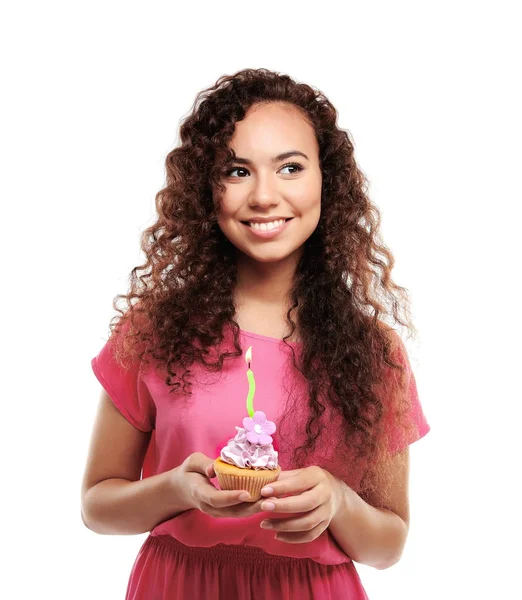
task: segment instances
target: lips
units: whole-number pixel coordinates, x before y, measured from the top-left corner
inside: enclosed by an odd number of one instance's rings
[[[264,221],[258,221],[254,220],[250,221],[242,221],[240,222],[252,228],[252,224],[256,224],[259,225],[273,223],[282,221],[286,222],[290,221],[293,217],[289,218],[279,217],[281,218],[274,218],[270,220]]]
[[[275,237],[284,232],[293,218],[289,218],[282,223],[278,226],[272,229],[268,230],[261,229],[258,227],[252,227],[247,220],[247,222],[241,222],[248,230],[251,235],[259,239],[270,239]]]

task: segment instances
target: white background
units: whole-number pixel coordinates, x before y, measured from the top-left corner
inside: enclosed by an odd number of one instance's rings
[[[338,3],[324,0],[318,3],[216,3],[134,2],[19,2],[1,12],[0,36],[2,61],[1,160],[3,310],[2,545],[2,598],[123,599],[130,569],[145,536],[100,536],[84,528],[80,515],[80,483],[100,389],[89,364],[107,337],[113,297],[127,291],[129,271],[142,260],[138,234],[153,221],[154,196],[164,185],[164,158],[176,143],[179,122],[189,111],[196,94],[222,76],[246,67],[275,69],[321,89],[339,110],[339,124],[354,136],[357,162],[371,181],[370,194],[383,213],[382,236],[396,258],[394,280],[411,291],[419,342],[408,347],[421,399],[432,432],[411,447],[411,529],[402,561],[384,572],[357,565],[370,599],[520,598],[520,511],[517,480],[520,424],[520,252],[518,243],[521,192],[520,29],[513,2],[392,2]]]

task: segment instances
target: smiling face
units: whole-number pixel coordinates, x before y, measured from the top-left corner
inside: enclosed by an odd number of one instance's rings
[[[218,216],[218,224],[224,234],[239,251],[258,262],[269,263],[297,257],[300,253],[303,245],[316,228],[320,218],[322,177],[319,162],[319,149],[314,131],[297,108],[287,104],[257,104],[250,108],[243,120],[236,123],[234,134],[228,146],[235,152],[236,158],[223,180],[226,187]],[[252,225],[256,221],[265,223]]]

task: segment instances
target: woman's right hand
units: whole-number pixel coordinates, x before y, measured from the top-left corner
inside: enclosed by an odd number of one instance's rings
[[[263,498],[256,502],[248,501],[250,495],[244,490],[218,490],[209,480],[216,476],[213,467],[214,460],[201,453],[197,452],[188,456],[184,462],[173,470],[176,486],[188,509],[195,508],[216,518],[236,518],[250,516],[261,511],[261,503],[267,499]],[[246,499],[242,494],[247,494]]]

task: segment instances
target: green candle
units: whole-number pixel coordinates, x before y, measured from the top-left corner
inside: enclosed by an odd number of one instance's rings
[[[253,417],[254,413],[254,407],[253,402],[255,391],[255,381],[253,371],[249,368],[252,360],[252,347],[249,347],[247,351],[245,356],[245,360],[248,366],[247,374],[247,378],[249,383],[249,389],[247,399],[247,411],[250,417]]]

